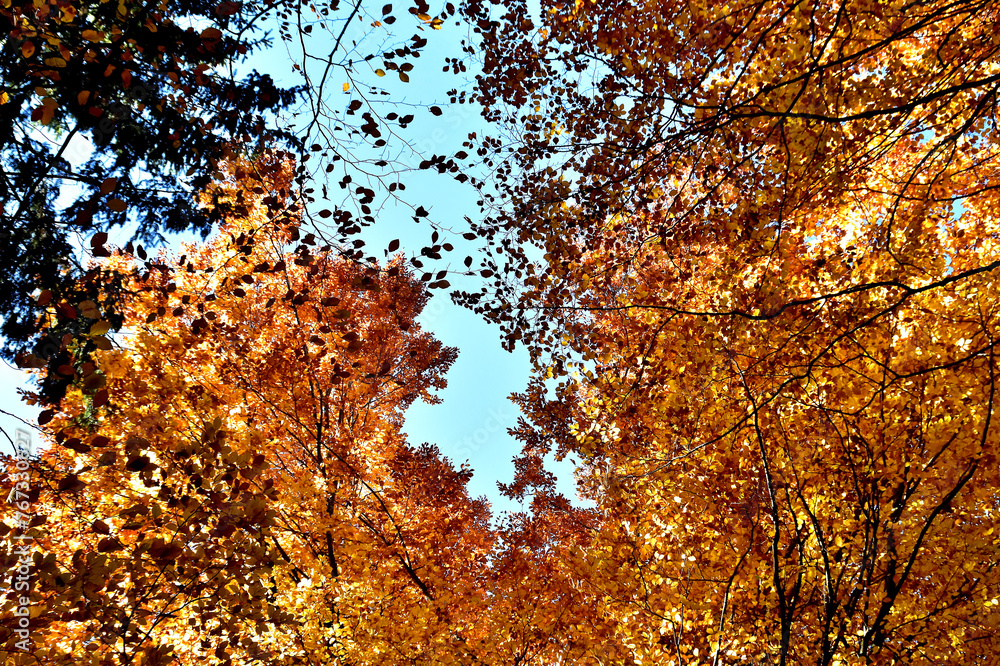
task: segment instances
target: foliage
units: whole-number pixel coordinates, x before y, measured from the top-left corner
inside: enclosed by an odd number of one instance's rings
[[[819,216],[824,208],[857,205],[870,219],[872,244],[905,265],[916,232],[905,219],[926,204],[926,216],[945,216],[991,204],[996,186],[996,42],[993,31],[995,6],[982,3],[792,3],[754,0],[732,4],[656,2],[639,3],[542,3],[543,27],[533,33],[525,4],[510,2],[503,20],[490,22],[487,4],[471,1],[464,10],[481,24],[484,56],[476,99],[509,136],[509,147],[495,137],[481,141],[480,152],[496,161],[497,193],[483,192],[491,216],[480,225],[480,232],[493,241],[488,267],[497,287],[464,299],[503,323],[510,342],[534,340],[541,330],[552,330],[545,317],[531,326],[534,311],[573,306],[582,254],[597,246],[614,248],[615,265],[632,266],[640,246],[658,241],[677,257],[689,241],[712,240],[734,249],[735,263],[781,253],[786,244],[773,245],[784,232],[813,234],[817,227],[833,228]],[[846,247],[861,248],[852,225],[842,225]],[[535,250],[545,253],[545,260],[531,266]]]
[[[196,207],[195,194],[210,182],[218,161],[232,152],[232,143],[262,136],[265,114],[288,106],[296,91],[277,87],[268,76],[254,72],[237,78],[230,68],[262,43],[245,31],[253,27],[239,18],[240,4],[182,0],[156,4],[12,0],[0,6],[0,33],[3,37],[0,70],[0,159],[3,165],[0,192],[4,222],[0,248],[10,264],[0,291],[6,356],[21,349],[36,331],[30,294],[44,288],[77,302],[92,295],[80,286],[81,267],[74,257],[74,233],[134,223],[136,240],[155,243],[161,233],[193,229],[206,233],[216,219]]]
[[[503,16],[470,2],[468,15],[498,21],[496,30],[483,30],[485,71],[477,93],[488,117],[502,123],[512,150],[496,160],[500,190],[479,229],[493,248],[484,268],[495,284],[462,299],[504,328],[508,346],[523,340],[534,353],[538,375],[521,399],[534,427],[523,427],[525,470],[535,469],[547,451],[582,457],[581,486],[600,516],[591,541],[583,550],[564,548],[563,562],[592,592],[596,623],[614,628],[602,643],[572,659],[669,663],[980,663],[996,654],[997,586],[995,423],[997,136],[995,6],[979,3],[657,3],[542,3],[543,28],[531,33],[525,5],[505,2]],[[479,151],[491,154],[502,141],[491,137]]]
[[[417,399],[432,400],[456,354],[416,325],[430,288],[448,288],[443,273],[411,276],[399,254],[380,264],[350,237],[377,218],[374,189],[341,175],[345,199],[318,214],[335,225],[331,239],[301,226],[312,196],[301,161],[279,152],[221,161],[197,203],[225,220],[220,233],[177,259],[126,246],[92,275],[92,300],[42,294],[43,326],[58,333],[59,356],[22,358],[59,376],[67,398],[42,418],[58,444],[35,466],[50,524],[25,526],[38,540],[39,663],[194,663],[489,663],[838,664],[992,663],[997,653],[1000,541],[997,535],[997,268],[997,9],[990,3],[639,2],[544,2],[538,30],[524,2],[470,0],[460,9],[477,33],[483,69],[473,98],[499,134],[467,142],[495,172],[478,182],[486,215],[475,227],[487,253],[479,273],[491,283],[457,298],[501,327],[507,347],[523,342],[533,355],[535,375],[515,401],[524,415],[513,433],[524,446],[505,494],[526,509],[491,521],[488,505],[467,495],[468,468],[454,469],[435,447],[405,442],[403,411]],[[544,463],[548,455],[577,457],[582,508],[561,495]],[[343,114],[362,112],[363,125],[336,130],[388,151],[368,96]],[[394,175],[388,161],[347,161],[376,179]],[[123,294],[121,322],[109,321],[104,299]],[[323,132],[327,174],[342,144]],[[439,260],[449,245],[436,234],[422,255]],[[416,6],[416,19],[435,29],[454,9],[435,17]],[[436,157],[423,165],[453,173],[457,163]],[[105,335],[120,322],[119,346]],[[333,56],[320,66],[323,89]]]
[[[299,152],[298,190],[308,203],[316,202],[316,188],[334,204],[302,213],[319,234],[345,257],[366,259],[357,236],[388,198],[402,203],[400,173],[424,163],[458,172],[453,161],[424,160],[405,133],[415,114],[398,111],[421,108],[374,84],[390,70],[403,83],[429,41],[421,32],[437,30],[456,11],[450,3],[435,17],[424,0],[394,11],[391,4],[331,3],[320,6],[295,0],[236,2],[177,1],[152,4],[59,1],[36,3],[13,0],[0,7],[3,58],[0,71],[0,160],[3,164],[0,193],[4,221],[0,248],[12,263],[0,286],[4,355],[9,359],[29,351],[47,363],[41,396],[56,405],[67,385],[55,370],[65,362],[64,335],[81,336],[76,323],[67,317],[40,340],[38,318],[46,303],[33,302],[40,292],[73,304],[89,299],[117,331],[122,319],[108,278],[86,273],[84,254],[106,255],[102,243],[86,249],[84,239],[117,226],[125,227],[133,242],[154,246],[169,232],[198,231],[204,236],[227,214],[220,202],[204,207],[197,199],[224,161],[279,147]],[[286,89],[275,84],[269,73],[246,72],[249,56],[266,52],[278,75],[300,72],[304,84]],[[273,58],[272,29],[289,50],[289,62]],[[333,177],[345,192],[339,201],[334,193]],[[401,35],[415,23],[417,32],[404,40]],[[410,16],[392,31],[398,15]],[[427,209],[410,204],[422,218]]]
[[[468,469],[454,470],[432,446],[410,447],[401,435],[402,412],[415,399],[431,400],[455,354],[414,323],[428,295],[394,260],[381,274],[340,259],[307,234],[293,248],[286,245],[299,234],[294,207],[276,220],[260,196],[239,187],[252,168],[273,192],[287,191],[293,173],[286,159],[233,166],[230,182],[219,184],[211,196],[240,199],[250,215],[230,220],[207,245],[189,247],[185,257],[151,259],[129,287],[136,296],[125,303],[126,346],[99,350],[83,368],[48,427],[60,444],[41,456],[38,503],[50,524],[33,532],[44,555],[31,598],[43,621],[34,627],[35,654],[18,653],[10,633],[7,657],[29,663],[121,663],[191,663],[212,657],[244,663],[312,663],[331,660],[379,664],[378,653],[420,660],[434,654],[460,654],[467,639],[457,625],[474,623],[474,603],[463,591],[475,588],[492,541],[485,504],[465,495]],[[110,265],[134,276],[132,256],[116,253]],[[99,337],[109,325],[97,323],[90,334]]]

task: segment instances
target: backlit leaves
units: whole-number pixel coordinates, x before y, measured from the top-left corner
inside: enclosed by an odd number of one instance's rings
[[[500,193],[483,192],[489,216],[483,228],[497,258],[483,263],[496,282],[464,302],[503,325],[507,344],[526,343],[535,355],[538,378],[519,400],[531,414],[518,493],[548,487],[538,465],[547,450],[582,458],[580,487],[596,505],[601,525],[581,554],[555,557],[591,588],[599,622],[614,629],[594,649],[599,661],[666,663],[977,663],[995,652],[993,597],[997,545],[978,536],[995,518],[996,475],[982,462],[995,456],[996,243],[996,107],[991,103],[997,54],[991,13],[978,4],[872,5],[863,2],[829,6],[765,2],[720,5],[659,2],[579,3],[543,10],[543,28],[532,34],[526,14],[515,9],[494,25],[483,5],[470,3],[488,52],[478,98],[516,141],[509,158],[495,159]]]
[[[70,386],[61,410],[45,425],[56,441],[36,467],[43,506],[53,524],[38,546],[55,557],[39,582],[35,605],[45,622],[35,627],[36,642],[50,646],[45,663],[75,663],[91,652],[111,663],[130,663],[152,646],[195,661],[223,649],[235,660],[272,663],[321,658],[332,648],[353,660],[378,661],[377,655],[400,649],[465,663],[476,639],[488,634],[480,609],[464,592],[477,586],[493,541],[486,523],[487,506],[465,494],[468,470],[456,470],[431,446],[409,446],[401,434],[403,410],[416,399],[432,401],[456,355],[413,322],[429,296],[395,261],[393,271],[361,268],[326,249],[291,240],[290,220],[274,221],[260,195],[247,196],[248,216],[231,219],[208,244],[189,246],[180,260],[159,261],[146,273],[133,270],[135,258],[118,253],[108,267],[130,277],[124,328],[132,332],[123,345],[93,353],[107,397],[98,405],[78,378]],[[288,185],[292,174],[287,161],[276,159],[255,164],[274,192]],[[217,189],[241,192],[235,173],[240,166]],[[95,598],[101,606],[65,616],[62,608],[86,607]],[[83,647],[87,635],[101,639],[97,649]],[[79,308],[90,315],[93,303]]]

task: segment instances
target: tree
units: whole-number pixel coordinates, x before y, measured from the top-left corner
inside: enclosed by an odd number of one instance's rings
[[[705,300],[719,298],[712,286],[714,275],[680,281],[658,247],[641,284],[618,292],[623,310],[597,313],[587,332],[602,339],[601,358],[562,387],[558,402],[568,424],[549,441],[583,458],[583,488],[598,507],[598,527],[575,573],[592,586],[603,617],[617,627],[618,639],[606,647],[633,645],[625,653],[653,661],[752,663],[974,663],[995,653],[998,545],[991,532],[996,510],[995,354],[996,290],[984,274],[914,294],[900,305],[861,291],[828,303],[796,307],[770,318],[688,316],[626,307],[638,288],[691,290]],[[531,399],[537,422],[553,411],[540,381]],[[815,261],[804,261],[786,273],[799,281],[815,280]],[[727,252],[694,252],[700,266],[729,263]]]
[[[543,26],[534,32],[524,3],[503,3],[508,13],[496,20],[479,1],[462,6],[468,18],[480,21],[484,69],[474,99],[508,137],[508,146],[495,136],[480,142],[480,153],[495,162],[498,192],[482,192],[490,216],[478,228],[495,254],[485,268],[496,277],[494,286],[464,300],[502,323],[509,343],[552,329],[544,317],[533,327],[532,316],[540,309],[572,307],[576,280],[567,277],[590,247],[617,243],[616,264],[628,265],[643,243],[659,241],[676,254],[691,238],[754,246],[753,257],[782,251],[767,244],[788,229],[822,224],[815,211],[864,199],[884,218],[871,242],[888,255],[901,255],[909,238],[899,216],[924,204],[937,208],[990,206],[995,188],[996,45],[992,41],[992,9],[978,2],[870,5],[864,2],[827,6],[758,1],[726,4],[655,2],[639,3],[542,3]],[[536,249],[549,255],[529,270]]]
[[[49,515],[48,527],[34,533],[44,555],[31,603],[42,611],[32,636],[37,652],[19,657],[8,634],[8,657],[30,663],[135,663],[194,663],[210,658],[241,663],[381,663],[387,654],[400,661],[433,659],[468,660],[485,600],[467,594],[479,585],[493,540],[486,504],[465,494],[470,470],[454,468],[431,446],[411,447],[400,433],[403,411],[415,399],[432,400],[456,354],[421,330],[415,320],[429,295],[394,259],[380,272],[342,260],[307,233],[297,245],[299,208],[287,197],[295,171],[286,155],[232,164],[229,178],[205,196],[246,208],[246,216],[230,218],[209,244],[189,247],[178,260],[162,255],[135,270],[135,257],[116,251],[107,268],[130,276],[122,347],[103,343],[92,361],[82,361],[60,411],[46,416],[59,444],[44,454],[38,467],[39,503]],[[245,183],[267,182],[269,194],[255,194]],[[88,334],[101,338],[110,325],[97,321]],[[7,595],[5,612],[18,602]]]
[[[992,8],[976,3],[809,5],[779,2],[542,4],[543,28],[531,34],[525,5],[507,2],[497,21],[475,2],[468,14],[498,23],[483,35],[485,72],[478,91],[489,118],[503,122],[513,150],[496,168],[503,189],[480,228],[494,251],[484,270],[497,273],[492,289],[463,295],[465,302],[503,326],[508,345],[521,340],[533,350],[539,376],[523,398],[535,429],[525,437],[525,466],[551,450],[584,458],[580,487],[597,506],[598,523],[582,557],[567,549],[564,563],[590,589],[601,620],[616,628],[601,656],[668,663],[980,663],[994,655],[997,544],[989,533],[996,514],[994,394],[996,327],[996,61]]]
[[[197,202],[226,220],[221,235],[173,260],[126,247],[90,276],[96,297],[82,301],[43,292],[44,326],[59,332],[59,354],[22,358],[54,372],[67,397],[42,417],[59,445],[38,465],[39,501],[53,516],[39,569],[39,661],[339,663],[517,663],[832,664],[985,663],[997,653],[998,600],[996,361],[997,180],[995,8],[983,2],[816,5],[758,0],[735,5],[663,2],[544,4],[544,26],[534,34],[525,3],[501,1],[497,12],[473,0],[461,9],[480,33],[484,67],[475,98],[506,135],[480,140],[478,154],[496,167],[494,180],[479,183],[489,215],[477,227],[489,253],[480,273],[495,282],[458,298],[502,326],[507,345],[528,344],[537,373],[516,401],[525,415],[515,431],[524,446],[508,496],[531,501],[530,509],[491,527],[487,505],[466,495],[467,468],[456,469],[433,447],[408,445],[401,432],[403,410],[416,399],[430,399],[455,355],[414,323],[431,286],[448,287],[440,274],[411,277],[398,256],[381,265],[347,238],[375,219],[369,185],[319,214],[338,225],[330,243],[300,227],[309,190],[290,155],[231,156]],[[576,508],[559,494],[543,463],[548,455],[580,457],[579,487],[593,508]],[[114,347],[104,304],[111,293],[129,295],[120,311],[128,343]],[[370,109],[358,131],[381,149],[379,123]],[[201,601],[210,594],[228,602],[221,612]],[[449,172],[456,164],[436,157],[425,164]],[[448,251],[436,235],[426,257]],[[336,64],[320,61],[323,82]],[[417,20],[438,27],[418,6]]]
[[[5,223],[0,234],[0,248],[11,264],[0,285],[3,355],[9,360],[28,352],[47,363],[41,396],[57,405],[67,384],[54,370],[65,363],[64,334],[82,335],[70,318],[40,337],[37,322],[49,299],[75,304],[88,299],[116,330],[122,322],[116,306],[119,295],[109,280],[83,269],[88,248],[96,257],[107,253],[101,243],[81,250],[85,238],[120,225],[131,231],[134,244],[156,245],[165,233],[192,230],[205,235],[228,214],[222,205],[201,206],[198,195],[218,174],[221,162],[276,146],[299,153],[298,190],[312,202],[317,188],[328,198],[327,178],[336,171],[346,195],[332,207],[302,214],[343,257],[366,258],[356,237],[386,198],[400,199],[398,178],[416,153],[403,131],[415,120],[410,110],[424,105],[404,103],[372,83],[392,70],[403,82],[428,41],[420,31],[438,29],[456,10],[449,3],[437,17],[423,0],[408,8],[413,19],[397,26],[403,32],[415,23],[417,32],[406,39],[388,27],[396,21],[391,5],[334,2],[321,6],[296,1],[224,2],[179,1],[148,6],[62,1],[45,4],[16,1],[0,8],[3,63],[0,67],[0,202]],[[247,56],[271,48],[271,29],[296,53],[279,74],[299,71],[304,85],[286,88],[275,85],[268,72],[237,75]],[[293,112],[275,123],[278,113]]]
[[[239,79],[226,70],[263,43],[252,36],[253,22],[241,18],[239,3],[212,3],[186,0],[154,6],[92,2],[37,3],[14,1],[0,9],[0,32],[3,36],[0,102],[0,159],[3,165],[0,196],[5,223],[0,246],[11,264],[0,290],[5,356],[21,350],[36,332],[32,293],[45,288],[76,302],[89,298],[72,245],[74,234],[134,223],[136,241],[157,242],[161,233],[194,229],[206,234],[215,220],[195,205],[195,195],[210,182],[218,162],[233,151],[232,141],[244,141],[265,131],[264,115],[286,107],[297,91],[276,87],[269,76],[253,72]],[[200,32],[185,25],[202,25]]]

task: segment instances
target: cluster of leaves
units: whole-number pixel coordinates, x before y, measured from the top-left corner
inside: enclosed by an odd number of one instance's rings
[[[44,288],[78,303],[82,268],[74,258],[73,233],[134,223],[137,238],[151,243],[164,231],[207,230],[218,219],[197,208],[195,195],[210,182],[218,161],[232,152],[232,142],[263,136],[265,114],[286,107],[297,91],[277,87],[268,76],[253,72],[239,79],[225,70],[261,44],[238,19],[239,4],[232,2],[179,1],[145,5],[131,3],[10,0],[0,7],[0,33],[3,37],[0,63],[0,201],[4,221],[0,247],[9,263],[0,291],[5,356],[21,349],[37,330],[30,294]]]
[[[579,487],[596,506],[592,539],[583,547],[557,549],[555,559],[591,592],[597,643],[562,658],[599,663],[980,663],[996,654],[999,543],[993,533],[997,507],[995,389],[998,146],[996,6],[986,3],[810,3],[757,0],[725,4],[652,0],[640,3],[542,3],[542,27],[534,32],[524,3],[502,3],[503,16],[484,3],[467,3],[467,16],[482,23],[484,58],[477,99],[507,135],[482,141],[478,153],[494,157],[499,192],[484,192],[488,216],[478,227],[491,246],[484,268],[495,273],[493,284],[461,300],[503,327],[507,346],[524,341],[536,359],[537,377],[518,401],[529,418],[518,429],[525,446],[511,492],[553,505],[551,483],[541,464],[547,452],[582,458]]]
[[[213,657],[226,663],[377,662],[378,653],[405,655],[408,661],[469,651],[463,626],[474,629],[483,603],[465,594],[479,585],[493,540],[485,502],[471,500],[464,490],[471,471],[452,468],[432,446],[411,447],[401,438],[402,413],[416,399],[431,400],[455,354],[414,323],[429,295],[395,260],[382,274],[338,258],[330,247],[319,247],[285,217],[276,222],[266,203],[236,179],[250,169],[240,164],[211,196],[239,198],[248,215],[230,220],[208,244],[189,247],[180,259],[162,256],[135,272],[133,255],[116,251],[107,268],[132,277],[123,315],[128,347],[101,346],[74,376],[61,407],[43,417],[57,444],[36,466],[34,505],[49,521],[28,531],[39,545],[31,604],[38,614],[32,628],[33,654],[15,649],[17,636],[5,630],[6,658],[25,663],[194,663]],[[286,191],[294,173],[286,159],[252,165],[270,191]],[[18,595],[4,596],[4,614],[18,606]]]
[[[897,219],[900,205],[915,198],[937,207],[988,201],[995,186],[997,61],[999,48],[991,32],[996,8],[980,2],[821,5],[757,0],[721,5],[652,1],[640,3],[542,3],[543,28],[533,33],[525,5],[512,2],[502,21],[489,21],[490,6],[473,1],[464,6],[469,18],[496,29],[482,30],[483,67],[476,98],[487,118],[501,124],[510,142],[491,137],[480,142],[479,153],[495,157],[497,192],[483,192],[490,217],[477,230],[492,241],[495,286],[464,300],[503,323],[509,340],[533,341],[547,318],[530,325],[537,307],[572,306],[580,281],[574,270],[590,247],[615,244],[615,265],[632,265],[637,247],[657,241],[676,254],[690,239],[709,238],[757,256],[774,253],[772,245],[785,229],[825,223],[813,216],[824,205],[886,193],[870,214],[880,218],[878,247],[906,262],[906,231]],[[533,264],[539,250],[547,260]]]
[[[357,1],[342,8],[339,1],[328,6],[307,4],[286,6],[276,11],[280,36],[290,52],[293,69],[302,75],[306,92],[304,104],[295,112],[302,122],[303,167],[310,175],[304,193],[310,202],[315,201],[315,185],[319,183],[323,201],[332,201],[335,207],[306,212],[308,218],[324,241],[350,247],[355,259],[373,263],[377,258],[363,254],[364,240],[358,236],[364,228],[376,223],[376,216],[388,202],[412,208],[417,220],[429,216],[422,203],[406,199],[404,176],[407,171],[429,168],[443,158],[435,155],[425,156],[414,139],[420,135],[405,131],[416,121],[416,112],[424,111],[440,117],[442,108],[420,101],[407,101],[408,95],[398,92],[398,83],[409,84],[417,62],[429,45],[428,30],[439,30],[458,11],[450,1],[435,15],[426,0],[416,0],[408,6]],[[448,168],[455,174],[459,170],[452,160]],[[392,82],[383,78],[395,72]],[[411,35],[406,32],[411,25],[416,29]],[[335,185],[344,192],[339,197]]]
[[[148,6],[61,1],[40,3],[10,1],[0,8],[3,62],[0,66],[0,161],[3,165],[0,192],[3,220],[0,247],[12,263],[0,286],[5,358],[30,350],[49,368],[41,394],[54,405],[62,398],[65,383],[55,370],[65,364],[64,334],[81,335],[70,317],[59,330],[45,323],[48,339],[38,340],[40,309],[47,305],[30,297],[43,289],[64,303],[94,302],[115,331],[122,323],[115,305],[122,296],[109,287],[112,276],[89,275],[79,245],[95,231],[125,226],[136,244],[156,245],[166,232],[199,231],[203,236],[229,213],[221,201],[204,207],[198,194],[220,176],[221,162],[279,146],[300,153],[296,189],[306,203],[315,203],[318,187],[330,207],[305,212],[316,233],[345,257],[375,265],[358,236],[389,198],[401,202],[403,171],[445,165],[435,156],[425,160],[403,131],[415,120],[396,96],[372,83],[394,70],[405,83],[429,40],[420,33],[439,29],[457,10],[449,2],[437,16],[423,0],[407,8],[334,3],[320,6],[295,0],[236,2],[165,2]],[[304,85],[282,89],[265,73],[236,74],[248,56],[273,47],[265,31],[273,28],[290,49],[288,67],[301,73]],[[390,28],[402,8],[417,32],[405,40]],[[339,201],[326,180],[337,177],[345,195]],[[425,207],[412,204],[418,220],[429,215]],[[100,242],[92,247],[97,257],[107,253]],[[446,168],[456,174],[459,168],[450,160]],[[274,123],[280,112],[293,114]]]
[[[507,347],[524,342],[535,360],[535,376],[516,400],[524,415],[514,432],[523,445],[514,479],[500,490],[531,507],[491,524],[488,505],[467,495],[468,468],[455,468],[431,445],[412,447],[401,433],[404,410],[417,399],[432,400],[456,354],[416,325],[430,288],[450,288],[445,271],[408,272],[453,250],[437,229],[419,257],[375,262],[352,237],[377,218],[376,187],[341,174],[345,200],[317,214],[337,224],[333,239],[300,226],[312,198],[303,161],[279,152],[218,162],[198,202],[225,221],[218,236],[176,258],[105,250],[106,236],[93,237],[94,254],[110,256],[79,297],[45,293],[38,301],[59,352],[21,357],[59,380],[64,400],[42,418],[57,444],[36,466],[49,525],[23,525],[40,542],[32,600],[44,646],[24,655],[7,633],[4,656],[26,663],[391,663],[917,664],[990,662],[1000,650],[1000,553],[997,454],[998,182],[996,6],[982,2],[786,2],[544,2],[538,31],[525,3],[468,1],[459,9],[479,36],[483,69],[473,99],[504,134],[465,142],[495,173],[477,181],[487,215],[475,228],[488,248],[479,273],[491,283],[458,299],[501,326]],[[300,65],[314,91],[325,88],[331,70],[358,71],[345,30],[361,14],[378,30],[393,23],[391,6],[366,14],[359,2],[338,24],[320,7],[280,6],[281,35],[290,41],[334,25],[333,56]],[[375,181],[392,175],[388,159],[353,153],[318,120],[307,129],[330,174],[340,159]],[[409,125],[398,107],[382,118],[360,92],[337,131],[388,150],[383,120]],[[579,458],[578,487],[592,508],[575,507],[559,493],[543,461],[551,454]],[[404,63],[424,46],[419,35],[371,71],[410,77]],[[454,173],[464,156],[423,158],[420,167]],[[409,13],[433,29],[455,13],[451,6],[435,18],[420,4]],[[106,332],[120,324],[126,344],[116,347]],[[123,305],[108,319],[108,298]],[[20,603],[8,593],[2,611]]]

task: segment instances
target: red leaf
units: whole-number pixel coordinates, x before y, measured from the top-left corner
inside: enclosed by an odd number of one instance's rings
[[[102,389],[94,395],[92,403],[94,408],[99,408],[103,406],[108,403],[109,397],[108,391],[106,389]]]
[[[62,445],[67,448],[80,453],[86,453],[90,451],[91,447],[84,443],[83,444],[79,438],[72,438],[65,441]]]

